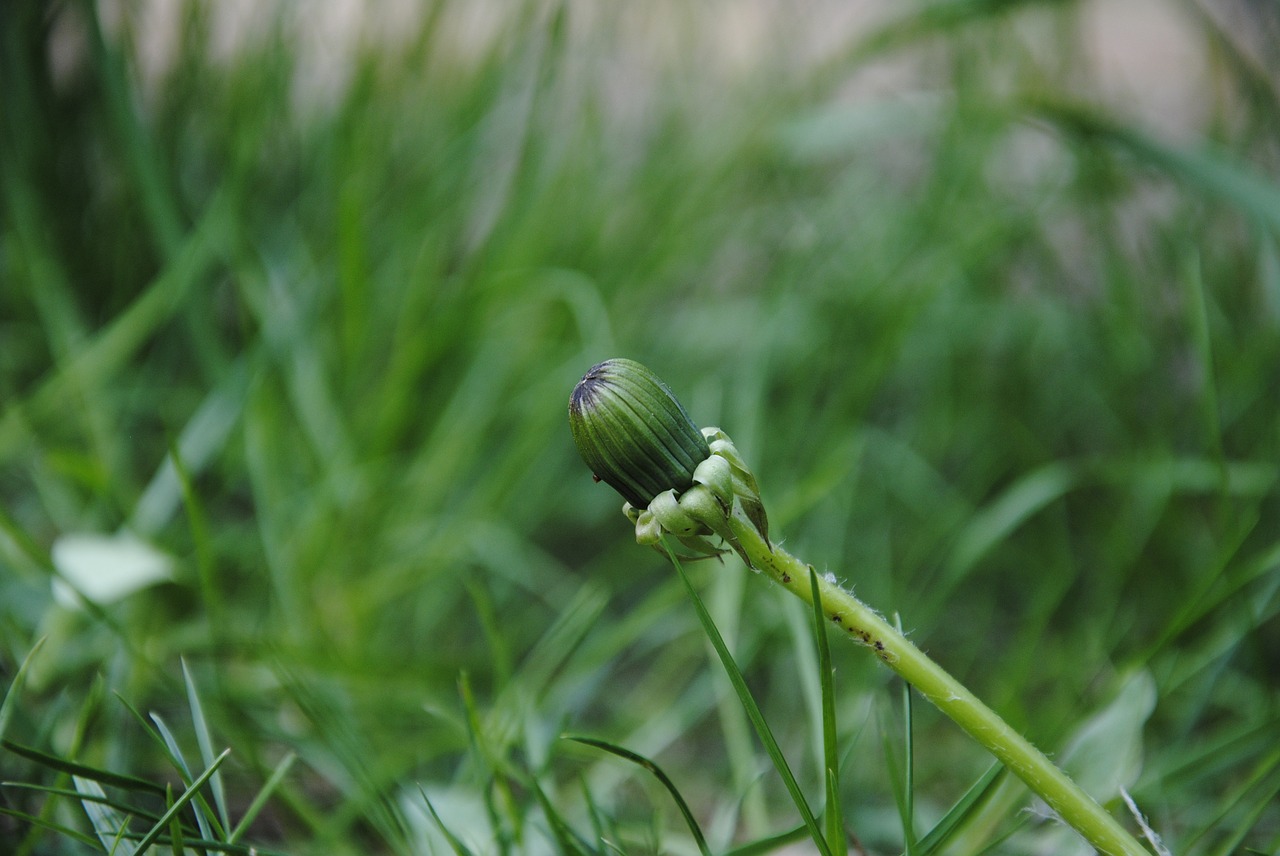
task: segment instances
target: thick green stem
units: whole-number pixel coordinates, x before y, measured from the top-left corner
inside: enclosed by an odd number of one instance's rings
[[[821,575],[817,579],[820,604],[827,617],[859,642],[871,648],[878,657],[992,753],[1100,852],[1117,856],[1151,856],[1149,852],[1104,809],[1027,740],[875,612],[838,585]],[[728,526],[752,565],[812,606],[810,567],[774,544],[768,543],[736,503]]]

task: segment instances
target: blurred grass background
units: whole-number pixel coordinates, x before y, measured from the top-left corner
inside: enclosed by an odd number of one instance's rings
[[[594,484],[571,446],[564,411],[571,386],[598,359],[631,356],[662,374],[700,424],[725,427],[757,470],[774,527],[791,550],[845,580],[1052,756],[1071,757],[1084,784],[1107,801],[1127,789],[1175,853],[1280,852],[1280,489],[1280,184],[1280,26],[1274,4],[1239,0],[1125,3],[964,0],[879,5],[472,3],[421,4],[7,3],[0,12],[0,184],[0,672],[7,686],[39,637],[47,639],[0,720],[6,739],[146,779],[173,775],[112,692],[194,741],[180,659],[192,670],[214,738],[234,751],[224,771],[232,805],[244,807],[287,752],[299,756],[249,838],[288,853],[448,852],[422,797],[479,853],[553,850],[545,799],[590,840],[594,815],[624,852],[693,852],[666,794],[620,760],[557,740],[562,731],[592,734],[657,759],[683,792],[718,850],[794,827],[797,821],[714,660],[669,566],[634,544],[613,492]],[[804,784],[820,794],[816,660],[804,613],[732,561],[697,568],[705,596]],[[835,647],[848,823],[870,853],[900,852],[905,836],[894,801],[899,692],[864,651]],[[71,534],[129,531],[175,560],[170,579],[85,611],[53,598],[56,545]],[[989,763],[948,721],[916,705],[914,798],[922,832]],[[1078,845],[1022,811],[1026,793],[1008,785],[953,852],[1069,852]],[[0,838],[22,853],[89,852],[64,836],[0,815]],[[73,801],[8,786],[0,806],[87,829]],[[55,784],[55,772],[4,752],[0,779]]]

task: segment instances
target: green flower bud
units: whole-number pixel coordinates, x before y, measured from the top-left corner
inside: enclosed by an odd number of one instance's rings
[[[569,402],[569,418],[573,439],[585,463],[591,468],[597,479],[606,482],[638,509],[646,509],[656,495],[671,489],[680,494],[692,486],[694,469],[711,454],[708,443],[666,385],[647,367],[627,359],[611,359],[592,367],[574,389]]]

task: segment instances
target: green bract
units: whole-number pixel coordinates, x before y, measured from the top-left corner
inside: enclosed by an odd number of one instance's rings
[[[679,495],[693,485],[694,470],[711,455],[708,442],[668,388],[654,373],[640,363],[625,359],[610,359],[591,368],[573,390],[569,404],[570,428],[580,455],[596,476],[619,492],[631,505],[644,510],[659,493],[672,489]]]

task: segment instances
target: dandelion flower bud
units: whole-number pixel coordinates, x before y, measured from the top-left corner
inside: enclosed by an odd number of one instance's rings
[[[671,489],[680,494],[692,486],[695,468],[710,456],[709,444],[666,385],[649,368],[629,359],[610,359],[591,368],[573,390],[569,404],[569,418],[573,439],[583,459],[598,479],[616,489],[634,508],[645,509],[658,494]]]

